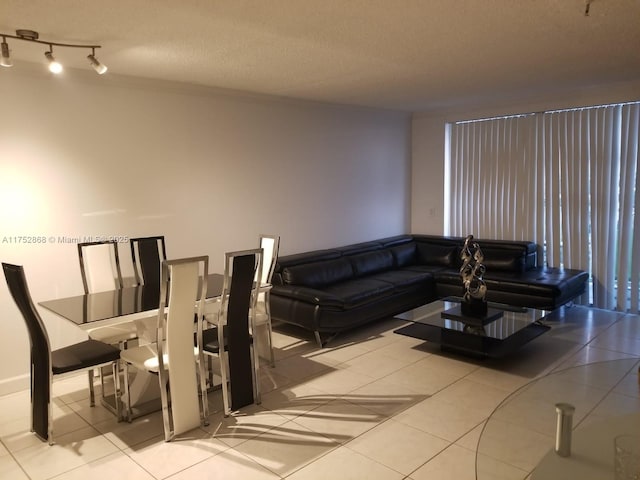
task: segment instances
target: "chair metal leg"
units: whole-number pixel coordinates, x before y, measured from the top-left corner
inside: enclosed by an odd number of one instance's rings
[[[90,406],[93,407],[95,406],[95,402],[94,381],[94,369],[89,369],[88,372],[89,389],[90,395]]]
[[[207,364],[208,371],[209,387],[212,388],[214,387],[214,383],[213,364],[213,357],[209,355],[204,355],[206,356],[208,365]]]
[[[170,417],[171,413],[169,410],[169,382],[168,373],[161,369],[158,375],[161,397],[163,420],[164,428],[165,442],[169,442],[174,436]]]
[[[275,358],[272,339],[272,331],[271,322],[269,321],[267,325],[268,331],[268,340],[270,355],[270,366],[275,369]]]
[[[227,369],[226,365],[228,361],[228,355],[225,351],[221,349],[219,357],[220,357],[220,363],[221,379],[223,395],[224,415],[226,418],[230,415],[229,392],[228,378]]]
[[[100,378],[101,391],[101,395],[104,399],[105,397],[105,385],[104,381],[105,375],[103,369],[103,367],[99,367],[97,370],[99,378]]]
[[[209,414],[208,403],[207,389],[206,382],[206,374],[204,364],[205,361],[204,354],[200,353],[198,360],[198,373],[200,381],[200,393],[202,404],[202,423],[205,427],[209,424],[208,419]]]
[[[124,384],[124,395],[126,403],[123,408],[126,414],[126,418],[127,422],[131,423],[132,419],[132,412],[130,391],[129,378],[129,364],[126,362],[124,362],[123,380]]]
[[[275,358],[273,345],[272,334],[272,324],[270,310],[269,298],[267,297],[265,301],[265,308],[267,320],[266,324],[267,326],[267,332],[268,346],[270,354],[270,363],[271,367],[275,367]]]
[[[49,396],[47,400],[47,436],[48,444],[51,446],[55,444],[54,440],[53,431],[53,413],[52,408],[51,395],[53,391],[53,375],[50,369],[48,374],[49,380]]]
[[[254,400],[256,404],[260,405],[261,403],[260,385],[259,368],[259,356],[256,348],[254,343],[251,348],[251,353],[253,364],[253,369],[252,376],[253,382]]]
[[[125,417],[120,410],[119,399],[118,395],[122,395],[119,375],[120,373],[120,363],[118,360],[118,371],[112,369],[112,372],[114,384],[114,402],[116,414],[119,422],[125,418]],[[103,401],[106,401],[105,390],[105,382],[104,384],[105,372],[102,366],[97,369],[100,378],[101,386],[101,394]],[[128,349],[128,340],[120,340],[116,346],[122,351]]]
[[[120,399],[121,395],[120,376],[119,374],[120,370],[120,365],[119,360],[113,363],[112,367],[114,383],[114,405],[118,422],[122,420],[122,411]],[[104,398],[104,389],[102,394]]]

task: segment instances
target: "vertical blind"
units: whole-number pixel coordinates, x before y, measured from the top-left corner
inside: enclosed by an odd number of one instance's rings
[[[640,203],[638,139],[640,135],[640,102],[561,111],[556,111],[457,123],[448,126],[446,202],[447,233],[453,235],[518,240],[535,240],[540,247],[540,263],[554,267],[583,269],[590,273],[591,292],[581,300],[602,308],[638,312],[640,285],[640,215],[634,215]]]

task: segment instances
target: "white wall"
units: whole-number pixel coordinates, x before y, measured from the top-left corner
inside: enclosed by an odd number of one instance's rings
[[[580,90],[567,91],[561,94],[495,101],[482,101],[464,108],[414,113],[412,121],[411,231],[417,233],[444,234],[444,175],[445,127],[447,122],[491,117],[504,115],[623,102],[640,100],[640,81],[596,86]]]
[[[106,75],[100,78],[91,71],[68,71],[61,79],[45,73],[40,65],[19,64],[0,73],[1,111],[0,126],[0,260],[24,265],[34,301],[38,301],[83,293],[75,245],[58,241],[59,237],[118,235],[125,237],[165,234],[169,258],[205,254],[211,255],[211,271],[221,271],[224,251],[254,247],[259,233],[281,234],[281,255],[407,233],[410,219],[410,117],[404,113],[292,101]],[[0,394],[27,386],[28,346],[27,332],[5,286],[0,289]],[[86,338],[77,328],[40,309],[55,348]],[[127,243],[120,248],[124,275],[132,274]],[[39,244],[15,244],[19,236],[38,236],[47,240]]]

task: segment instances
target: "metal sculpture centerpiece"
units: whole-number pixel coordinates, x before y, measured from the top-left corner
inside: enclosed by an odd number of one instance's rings
[[[474,241],[473,235],[468,235],[465,240],[461,253],[462,265],[460,269],[460,274],[464,288],[463,300],[461,306],[461,311],[463,315],[478,317],[486,316],[488,311],[486,299],[486,294],[487,288],[483,278],[485,271],[485,267],[483,263],[484,256],[478,243]]]

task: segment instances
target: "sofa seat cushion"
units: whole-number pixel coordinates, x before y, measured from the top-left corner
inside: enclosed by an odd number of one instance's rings
[[[497,272],[485,278],[488,290],[494,289],[504,292],[511,292],[522,293],[534,296],[550,296],[554,297],[559,296],[566,292],[575,292],[581,290],[584,286],[588,279],[588,273],[583,271],[548,267],[546,268],[539,268],[518,274],[509,272]]]
[[[319,305],[326,306],[337,309],[343,309],[344,305],[344,301],[340,298],[328,293],[324,290],[315,289],[310,287],[291,285],[274,285],[271,291],[271,297],[276,296],[295,300],[314,305]]]
[[[548,297],[553,298],[562,296],[569,292],[578,292],[583,288],[588,278],[588,274],[584,271],[546,267],[546,268],[539,267],[521,273],[491,270],[486,272],[484,278],[490,298],[494,292],[513,293],[535,297]],[[453,269],[444,269],[434,273],[438,284],[453,286],[459,286],[462,290],[462,282],[458,271]]]
[[[432,273],[427,271],[416,271],[408,269],[398,269],[372,275],[367,278],[393,284],[394,290],[400,292],[417,287],[423,287],[428,283],[435,283],[434,277]]]
[[[393,285],[387,282],[364,277],[331,285],[322,290],[327,294],[338,300],[345,309],[353,308],[375,301],[393,294]]]
[[[403,268],[402,270],[413,271],[411,272],[429,273],[436,277],[436,281],[439,281],[439,277],[441,272],[455,272],[459,277],[458,270],[454,269],[450,269],[440,266],[434,265],[430,265],[419,264],[415,265],[411,265]]]

